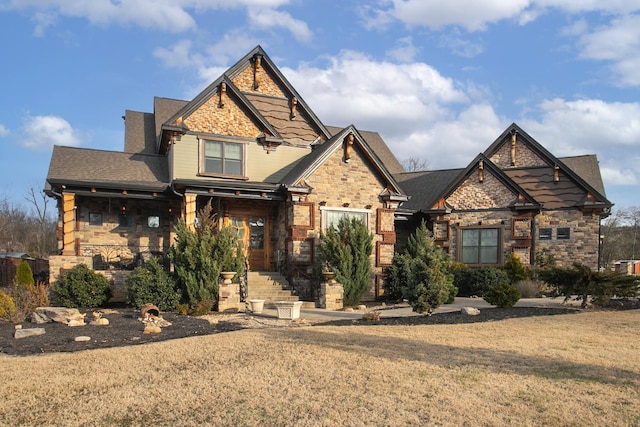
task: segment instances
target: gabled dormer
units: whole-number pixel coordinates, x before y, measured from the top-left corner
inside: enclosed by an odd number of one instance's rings
[[[605,195],[583,177],[580,169],[585,162],[574,162],[574,168],[570,167],[561,159],[556,157],[513,122],[487,149],[483,154],[489,159],[517,184],[527,191],[539,203],[548,209],[565,208],[582,208],[588,210],[608,210],[612,204],[606,199]],[[597,166],[598,176],[594,180],[601,182]]]

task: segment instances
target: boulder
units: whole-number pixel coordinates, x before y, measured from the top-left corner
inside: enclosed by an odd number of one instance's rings
[[[144,329],[144,334],[152,334],[159,333],[161,332],[161,328],[159,326],[151,324],[147,324]]]
[[[79,342],[87,342],[91,340],[92,339],[88,336],[78,336],[74,338],[74,341]]]
[[[84,325],[85,314],[81,314],[76,308],[58,307],[37,307],[34,314],[43,319],[45,317],[54,322],[62,323],[71,326],[77,326]]]
[[[109,320],[106,318],[100,318],[92,320],[89,324],[91,325],[98,326],[104,326],[109,325]]]
[[[465,315],[473,316],[478,315],[480,314],[480,310],[476,308],[472,307],[464,307],[461,309],[461,313]]]
[[[14,337],[15,339],[19,339],[34,336],[42,335],[46,333],[45,329],[43,328],[29,328],[27,329],[16,329],[14,332]]]

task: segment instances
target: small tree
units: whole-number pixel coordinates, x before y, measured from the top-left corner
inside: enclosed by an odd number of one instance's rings
[[[316,274],[320,274],[323,265],[329,265],[336,274],[336,280],[344,286],[344,305],[351,305],[358,304],[371,286],[371,263],[370,258],[373,248],[373,237],[362,220],[355,218],[342,218],[335,227],[329,227],[326,232],[322,234],[319,246],[319,255],[316,261]]]
[[[433,310],[449,300],[451,295],[455,294],[452,275],[448,272],[449,258],[436,243],[423,221],[414,234],[409,237],[405,254],[396,254],[393,259],[389,274],[386,278],[386,289],[401,289],[403,297],[407,299],[415,312],[432,314]]]
[[[513,285],[518,282],[522,280],[526,280],[528,277],[527,271],[525,267],[519,257],[514,253],[510,253],[502,269],[508,274],[510,284]]]
[[[175,244],[170,248],[169,257],[174,266],[174,275],[176,279],[176,285],[183,301],[194,307],[200,303],[217,302],[218,298],[220,272],[225,271],[234,271],[239,275],[244,274],[246,259],[241,244],[231,228],[227,227],[218,228],[217,221],[213,220],[213,215],[209,205],[199,212],[198,226],[192,230],[182,220],[175,226],[176,238]]]
[[[35,283],[32,271],[28,263],[23,259],[17,267],[11,291],[11,296],[14,302],[15,310],[13,317],[16,322],[24,320],[28,316],[39,306],[38,292],[34,284]]]
[[[61,275],[52,286],[51,290],[59,304],[67,307],[80,308],[93,308],[102,306],[108,301],[112,294],[109,283],[106,277],[92,270],[85,264],[78,264],[69,271]]]

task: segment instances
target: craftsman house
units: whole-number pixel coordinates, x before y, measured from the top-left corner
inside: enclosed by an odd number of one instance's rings
[[[606,198],[595,156],[556,158],[515,124],[464,169],[406,173],[377,133],[358,130],[354,125],[342,128],[324,126],[259,45],[190,101],[155,97],[152,112],[125,111],[124,151],[112,151],[54,146],[44,191],[58,201],[59,219],[58,230],[59,254],[50,258],[51,281],[62,271],[82,262],[111,279],[116,299],[125,300],[125,274],[148,256],[166,254],[174,239],[174,227],[180,219],[194,225],[197,212],[210,203],[219,220],[236,229],[247,253],[249,270],[246,280],[250,294],[264,278],[284,285],[301,299],[312,301],[319,299],[309,275],[320,233],[344,216],[362,218],[374,237],[370,299],[382,296],[384,268],[390,265],[395,251],[422,220],[426,220],[440,245],[456,260],[474,266],[501,265],[511,251],[529,265],[538,251],[548,251],[563,265],[575,259],[595,268],[598,264],[600,218],[608,214],[611,204]]]
[[[111,277],[117,298],[124,299],[123,275],[147,256],[166,254],[173,241],[173,229],[180,218],[193,225],[198,211],[209,203],[223,223],[236,229],[247,251],[250,271],[264,274],[247,276],[248,287],[266,273],[279,282],[287,282],[304,299],[314,298],[309,279],[316,243],[321,231],[345,216],[362,218],[374,236],[375,253],[372,259],[373,272],[371,298],[381,289],[383,266],[389,265],[394,253],[394,215],[397,208],[407,197],[392,175],[403,170],[377,133],[359,131],[355,127],[329,128],[322,123],[262,49],[256,47],[191,101],[155,98],[153,113],[126,111],[124,151],[107,151],[58,146],[54,147],[46,184],[46,193],[58,200],[59,216],[58,236],[60,255],[50,257],[52,281],[61,271],[81,262]]]
[[[396,174],[395,178],[411,199],[403,205],[396,215],[406,220],[396,222],[399,243],[404,241],[407,234],[412,233],[419,221],[425,220],[430,226],[437,241],[453,260],[472,266],[501,266],[510,253],[515,253],[525,265],[534,264],[536,255],[552,256],[559,266],[569,266],[575,261],[595,269],[600,266],[600,219],[609,215],[612,204],[606,199],[597,159],[594,155],[556,158],[516,124],[512,124],[484,152],[480,154],[464,169],[445,170]]]

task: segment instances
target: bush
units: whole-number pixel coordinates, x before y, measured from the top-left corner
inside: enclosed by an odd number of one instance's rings
[[[468,297],[477,296],[482,296],[486,290],[501,283],[509,280],[506,272],[499,268],[487,267],[478,268],[458,267],[451,270],[454,276],[453,283],[458,289],[458,296]]]
[[[138,309],[148,303],[152,303],[162,311],[170,311],[176,308],[180,298],[180,293],[176,290],[175,283],[171,276],[167,273],[157,257],[153,257],[142,266],[135,268],[133,272],[128,276],[126,281],[127,287],[127,300],[130,305]]]
[[[22,260],[18,265],[16,269],[16,273],[14,279],[14,284],[25,285],[34,285],[34,279],[32,271],[29,265],[26,261]]]
[[[317,279],[322,280],[322,269],[328,265],[336,274],[336,280],[343,285],[344,291],[343,303],[348,306],[358,304],[371,287],[371,263],[370,259],[373,249],[373,237],[362,220],[355,218],[343,218],[338,222],[337,227],[330,227],[321,236],[319,247],[319,253],[314,268],[314,275]]]
[[[88,268],[86,264],[78,264],[69,271],[61,275],[52,286],[52,291],[59,304],[67,307],[78,308],[92,308],[99,307],[105,304],[111,296],[111,291],[108,280],[103,275],[99,274]]]
[[[520,292],[521,298],[535,298],[540,297],[544,293],[543,289],[544,283],[540,281],[536,280],[521,280],[512,285]]]
[[[456,290],[453,284],[453,277],[448,270],[449,262],[448,258],[434,240],[423,221],[414,234],[409,236],[406,253],[394,255],[390,272],[385,279],[385,287],[395,293],[401,290],[403,298],[407,299],[415,312],[431,314],[435,308],[455,297]]]
[[[574,296],[582,301],[581,307],[586,308],[590,295],[595,305],[608,305],[612,297],[627,298],[636,297],[639,291],[640,281],[636,276],[630,276],[617,272],[604,271],[598,272],[578,263],[574,263],[571,268],[563,268],[553,267],[539,271],[541,279],[556,287],[558,295],[564,295],[566,300]]]
[[[16,312],[16,308],[12,297],[0,289],[0,319],[13,320],[13,317]]]
[[[506,282],[503,282],[499,284],[491,287],[484,292],[483,299],[487,302],[500,308],[512,308],[520,298],[520,292],[513,286]]]

